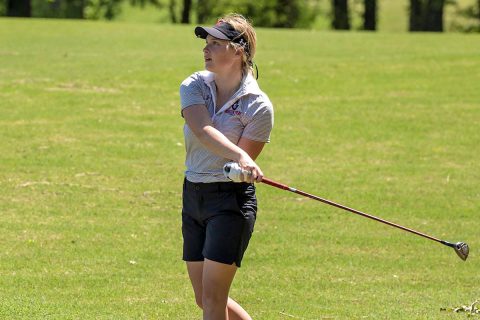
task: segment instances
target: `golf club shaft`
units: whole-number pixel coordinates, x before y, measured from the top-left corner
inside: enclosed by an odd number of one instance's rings
[[[261,182],[269,185],[274,187],[289,191],[324,203],[329,205],[334,206],[371,219],[400,229],[423,237],[446,245],[451,246],[451,244],[447,242],[428,235],[402,226],[363,212],[356,210],[334,202],[308,193],[288,186],[277,182],[267,178],[263,177]]]

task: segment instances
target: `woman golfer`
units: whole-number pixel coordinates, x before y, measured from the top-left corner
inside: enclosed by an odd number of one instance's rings
[[[185,120],[184,133],[186,149],[186,167],[183,191],[182,230],[184,243],[183,254],[198,306],[203,310],[203,320],[221,320],[251,319],[247,312],[229,296],[229,290],[237,269],[240,265],[254,227],[257,205],[253,181],[261,181],[263,173],[254,161],[268,141],[273,124],[273,107],[266,94],[261,91],[253,75],[253,62],[256,46],[256,34],[251,24],[242,15],[232,14],[220,19],[214,27],[195,27],[195,34],[206,41],[203,53],[206,70],[194,73],[182,82],[180,89],[182,115]],[[241,183],[235,183],[226,178],[222,171],[224,164],[231,161],[237,162],[241,168],[249,173]]]

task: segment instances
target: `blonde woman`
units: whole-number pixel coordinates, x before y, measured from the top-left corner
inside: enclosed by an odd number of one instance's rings
[[[239,304],[229,297],[230,287],[248,244],[255,224],[257,207],[254,183],[262,180],[263,173],[255,161],[270,138],[270,133],[273,126],[273,107],[266,94],[261,91],[253,74],[253,60],[256,48],[256,34],[251,24],[242,15],[232,14],[221,18],[214,27],[195,27],[195,33],[198,38],[205,39],[204,56],[205,70],[193,74],[183,81],[180,88],[182,115],[185,119],[184,132],[186,151],[186,168],[183,192],[182,227],[183,241],[183,256],[193,288],[197,305],[202,309],[204,320],[241,320],[252,319]],[[243,170],[249,172],[243,183],[234,183],[225,178],[222,171],[223,165],[231,160],[237,162]]]

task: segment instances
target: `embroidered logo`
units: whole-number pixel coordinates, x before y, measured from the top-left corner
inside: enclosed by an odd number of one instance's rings
[[[242,114],[241,110],[237,110],[240,104],[239,100],[238,102],[237,100],[232,106],[224,112],[230,115],[235,115],[240,116]]]

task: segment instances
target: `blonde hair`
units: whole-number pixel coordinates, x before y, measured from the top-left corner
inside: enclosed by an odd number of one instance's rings
[[[247,44],[243,46],[241,44],[230,42],[231,46],[232,46],[236,49],[243,48],[242,71],[246,75],[249,71],[252,75],[254,74],[253,67],[253,59],[255,55],[256,49],[256,33],[251,22],[246,19],[243,15],[235,13],[231,13],[219,19],[221,21],[229,23],[236,31],[240,32],[241,36],[247,41]]]

